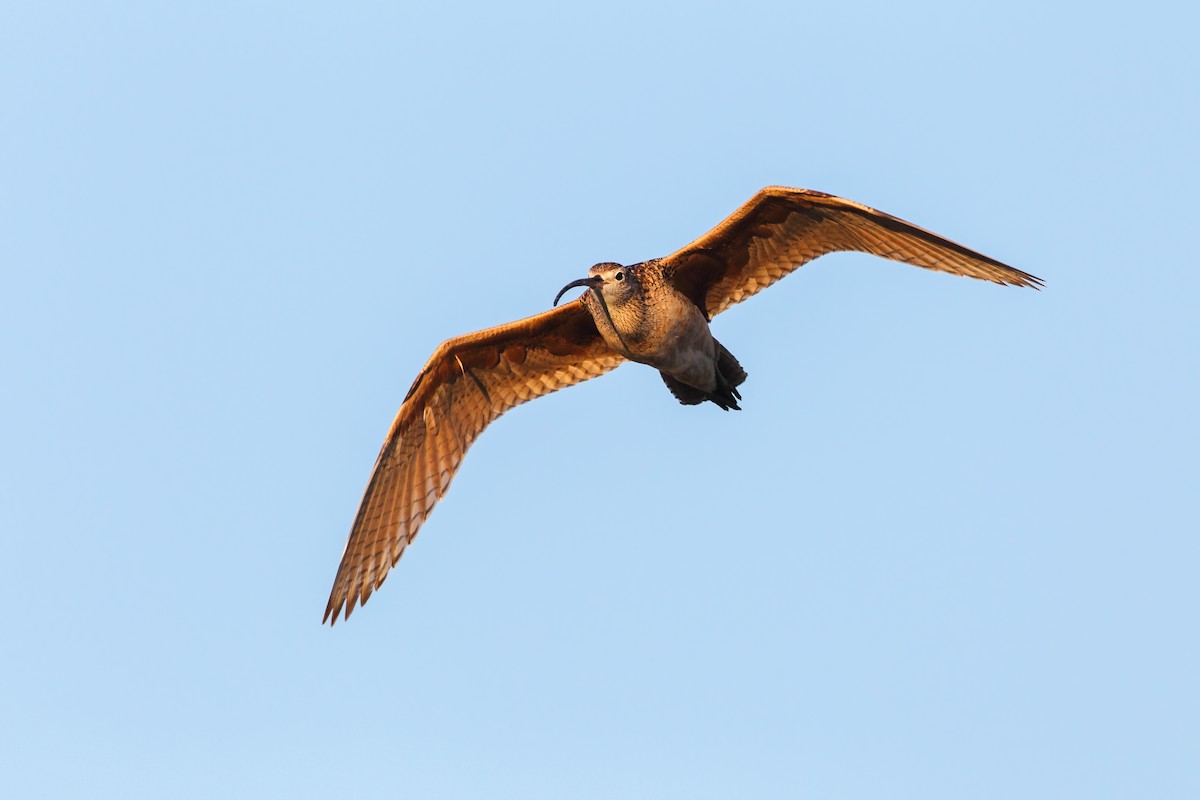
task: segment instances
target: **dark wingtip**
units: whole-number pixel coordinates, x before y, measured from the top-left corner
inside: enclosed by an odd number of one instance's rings
[[[327,604],[324,616],[322,620],[322,625],[328,623],[331,628],[335,625],[339,618],[348,619],[352,610],[352,606],[348,605],[346,599],[335,602],[332,595]],[[345,613],[342,617],[343,608],[345,608]]]
[[[1006,275],[1002,280],[995,281],[1001,284],[1022,287],[1027,287],[1039,291],[1046,285],[1043,279],[1012,267],[1005,266],[1005,269],[1010,271],[1012,275]]]

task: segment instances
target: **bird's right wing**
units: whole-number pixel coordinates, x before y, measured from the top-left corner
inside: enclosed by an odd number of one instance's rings
[[[929,269],[1010,285],[1040,287],[1042,280],[905,221],[856,202],[817,191],[774,186],[763,189],[719,225],[684,248],[661,260],[672,276],[672,283],[711,317],[754,294],[819,256],[836,251],[859,251]]]
[[[585,307],[578,300],[539,315],[449,340],[438,347],[417,378],[401,406],[382,447],[359,508],[334,583],[324,618],[335,622],[344,605],[347,619],[357,603],[365,603],[410,543],[438,500],[443,496],[469,447],[488,424],[516,405],[607,372],[625,360],[605,345]]]

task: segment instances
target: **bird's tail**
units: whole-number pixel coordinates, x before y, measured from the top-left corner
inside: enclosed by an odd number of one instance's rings
[[[736,387],[742,384],[747,379],[747,374],[733,355],[718,341],[714,341],[718,349],[717,368],[716,372],[717,384],[717,389],[706,397],[724,410],[741,410],[737,402],[742,398]]]
[[[741,410],[737,402],[742,398],[736,387],[746,380],[747,375],[738,362],[720,343],[716,342],[718,350],[717,356],[717,386],[714,392],[707,392],[683,383],[665,372],[660,372],[662,379],[679,402],[685,405],[697,405],[709,400],[724,410]]]
[[[747,380],[747,374],[736,358],[717,340],[718,356],[717,366],[719,375],[729,383],[731,388],[739,386]],[[733,390],[734,396],[740,399],[740,394]]]

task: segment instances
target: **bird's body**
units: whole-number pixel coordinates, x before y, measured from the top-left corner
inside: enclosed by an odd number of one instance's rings
[[[384,442],[354,522],[324,616],[335,621],[344,608],[346,617],[379,586],[448,487],[468,447],[489,423],[515,405],[606,372],[629,360],[657,368],[671,393],[685,406],[711,401],[723,409],[737,409],[746,372],[709,329],[712,317],[823,254],[844,250],[865,252],[921,267],[1011,285],[1039,287],[1041,280],[896,218],[854,202],[811,190],[767,187],[711,231],[672,255],[629,266],[603,262],[590,268],[588,277],[566,285],[555,302],[571,287],[586,288],[582,298],[533,317],[448,340],[437,349],[413,383]]]
[[[597,292],[587,292],[581,298],[600,334],[610,348],[629,360],[645,364],[659,370],[667,384],[691,388],[702,394],[702,399],[721,396],[721,389],[730,384],[730,378],[721,374],[719,362],[722,348],[712,335],[708,320],[699,307],[674,288],[660,260],[628,266],[609,263],[598,264],[589,270],[589,278],[580,285],[599,280]],[[729,407],[738,408],[731,397]]]

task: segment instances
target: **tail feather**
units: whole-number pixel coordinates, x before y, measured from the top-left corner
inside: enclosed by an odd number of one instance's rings
[[[740,386],[747,378],[747,374],[736,359],[720,342],[716,342],[718,350],[718,371],[732,387]],[[740,395],[735,391],[734,393],[740,400]]]
[[[683,383],[666,373],[660,371],[660,375],[666,385],[673,395],[682,405],[696,405],[704,402],[709,398],[705,392]]]
[[[677,400],[683,405],[697,405],[709,400],[724,410],[741,410],[738,401],[742,398],[736,387],[746,381],[747,375],[736,359],[720,343],[716,341],[717,351],[716,378],[717,385],[714,391],[708,392],[683,383],[665,372],[660,372],[662,379]]]

